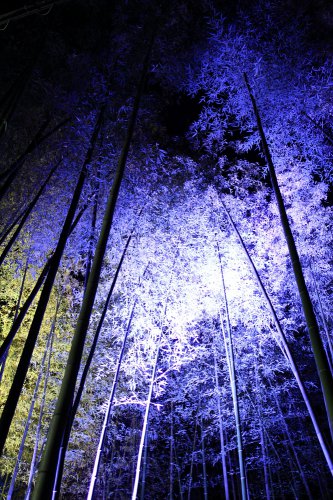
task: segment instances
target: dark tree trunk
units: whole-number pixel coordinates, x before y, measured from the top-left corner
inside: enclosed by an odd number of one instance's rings
[[[87,153],[85,161],[81,171],[63,227],[46,277],[44,285],[29,331],[11,388],[1,416],[0,425],[0,454],[2,453],[8,433],[22,389],[37,339],[41,326],[61,259],[70,231],[81,195],[87,172],[87,167],[91,160],[95,144],[100,128],[105,107],[103,106],[100,111],[98,117]]]
[[[91,271],[89,277],[72,343],[66,368],[55,411],[50,426],[45,449],[37,478],[36,485],[32,496],[33,500],[43,500],[50,498],[55,478],[59,453],[66,427],[66,423],[71,411],[76,382],[80,366],[86,335],[99,281],[104,256],[110,231],[112,225],[115,208],[122,181],[140,102],[142,96],[150,59],[154,37],[151,38],[144,63],[141,78],[129,123],[125,142],[120,156],[114,181],[110,192],[99,238],[96,248]]]
[[[50,120],[48,119],[43,123],[36,135],[26,149],[16,161],[4,172],[0,174],[0,179],[5,178],[4,182],[0,188],[0,199],[4,196],[7,191],[23,166],[25,161],[29,154],[33,152],[40,144],[57,131],[65,124],[70,120],[67,118],[54,127],[51,131],[44,135],[42,135],[43,131],[47,128]]]

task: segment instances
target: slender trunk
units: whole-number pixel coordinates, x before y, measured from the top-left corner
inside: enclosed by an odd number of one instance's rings
[[[207,476],[206,467],[205,450],[204,433],[203,422],[202,413],[200,419],[201,439],[201,446],[202,458],[203,476],[204,496],[204,500],[208,500],[208,493]]]
[[[255,361],[255,379],[257,399],[257,407],[259,420],[260,443],[262,456],[264,473],[264,478],[266,497],[267,500],[270,500],[271,496],[270,494],[269,479],[267,463],[268,463],[265,444],[263,428],[262,406],[261,389],[258,379],[259,378],[258,367],[258,361],[259,351]]]
[[[306,479],[304,471],[299,459],[298,454],[296,450],[291,436],[290,435],[289,429],[276,394],[269,381],[268,380],[269,385],[272,390],[273,397],[278,410],[284,431],[286,439],[292,452],[293,457],[297,466],[297,468],[301,477],[303,484],[305,490],[308,498],[311,500],[313,499],[308,483]]]
[[[173,418],[173,402],[171,401],[170,423],[170,451],[169,460],[170,464],[169,479],[169,500],[173,500],[173,489],[174,461],[173,453],[174,449],[174,439]]]
[[[248,481],[247,477],[248,477],[247,473],[247,469],[245,466],[245,472],[246,486],[247,496],[249,500],[250,500],[250,493]]]
[[[133,490],[134,483],[135,479],[135,473],[136,465],[134,460],[132,460],[131,463],[131,490]],[[138,445],[137,433],[136,432],[132,432],[132,440],[131,449],[133,450],[137,449]],[[135,414],[132,418],[131,423],[131,429],[136,429],[137,427],[137,420],[135,416]]]
[[[268,467],[269,482],[270,488],[270,492],[272,500],[275,500],[274,490],[274,486],[273,482],[272,473],[271,461],[269,459],[267,463]],[[261,428],[263,431],[263,441],[266,452],[267,457],[269,457],[269,449],[267,443],[267,438],[266,438],[263,425],[262,424]]]
[[[128,323],[123,340],[121,349],[117,363],[115,374],[113,379],[112,388],[108,399],[107,406],[104,417],[103,425],[101,431],[96,455],[92,474],[88,493],[87,500],[91,500],[93,497],[95,485],[98,474],[99,467],[102,453],[105,441],[107,427],[109,420],[114,398],[115,392],[117,387],[121,366],[124,356],[128,335],[130,331],[131,326],[134,315],[137,300],[135,300],[131,312]]]
[[[190,500],[191,496],[192,481],[193,471],[194,459],[196,442],[197,440],[198,420],[198,413],[200,409],[200,400],[196,418],[194,434],[192,451],[189,478],[189,482],[187,500]]]
[[[295,491],[295,498],[299,499],[298,498],[298,494],[296,497],[296,492],[295,488],[299,491],[298,484],[295,473],[295,465],[292,459],[291,453],[290,451],[290,447],[286,444],[285,449],[286,447],[287,457],[287,462],[285,458],[284,461],[284,469],[288,469],[291,476],[291,484],[292,484]],[[281,436],[283,444],[288,442],[288,437],[284,431],[282,431]]]
[[[329,451],[315,413],[313,409],[306,389],[294,360],[294,359],[274,308],[251,257],[239,232],[228,210],[222,200],[222,204],[230,222],[244,251],[258,285],[264,296],[268,307],[271,313],[273,321],[278,332],[282,347],[279,342],[277,342],[282,352],[289,361],[291,369],[294,375],[302,395],[304,402],[306,406],[319,442],[323,452],[324,456],[332,475],[333,475],[333,461],[330,450]]]
[[[136,471],[134,485],[132,495],[132,500],[136,500],[139,482],[141,466],[142,455],[143,451],[143,447],[148,427],[149,414],[150,410],[152,396],[154,383],[156,375],[159,354],[160,350],[160,345],[162,332],[161,330],[160,337],[156,350],[155,361],[154,359],[153,370],[149,390],[144,418],[143,426],[141,436],[137,461]]]
[[[148,445],[148,425],[147,428],[144,442],[144,446],[142,463],[141,486],[140,496],[140,500],[144,500],[146,481],[147,469],[147,465]]]
[[[270,489],[269,475],[268,466],[268,462],[266,449],[262,423],[260,418],[259,424],[260,432],[260,443],[262,456],[263,460],[264,476],[265,487],[266,497],[267,500],[270,500],[271,496]]]
[[[97,214],[98,204],[98,200],[100,189],[100,182],[99,178],[100,174],[99,168],[97,174],[98,179],[95,181],[93,189],[93,203],[91,219],[91,224],[89,237],[88,244],[88,250],[86,260],[86,266],[84,286],[84,291],[86,290],[88,282],[89,275],[90,273],[94,250],[94,243],[96,230]],[[103,134],[100,140],[100,146],[103,142]]]
[[[176,464],[177,476],[178,481],[179,489],[180,500],[183,500],[183,493],[181,481],[180,469],[178,460],[177,456],[177,452],[176,445],[175,441],[173,441],[173,445],[175,461]]]
[[[229,469],[231,473],[232,494],[232,498],[236,500],[238,497],[236,493],[235,475],[235,473],[233,472],[231,456],[229,451],[228,457],[229,465]]]
[[[267,430],[264,425],[264,423],[262,420],[262,426],[264,434],[278,461],[283,471],[285,469],[285,465],[282,461],[275,447],[273,442],[268,433]],[[249,393],[247,391],[247,396],[252,406],[254,411],[258,414],[258,412],[257,405],[253,402]],[[297,497],[296,493],[293,486],[293,483],[289,483],[289,485],[295,497]],[[281,483],[280,492],[284,491]],[[290,457],[290,452],[289,455]]]
[[[52,497],[54,499],[58,498],[60,492],[60,488],[62,476],[65,457],[71,430],[76,413],[80,402],[88,372],[93,358],[100,334],[109,305],[114,288],[117,282],[118,276],[120,271],[129,245],[134,231],[134,228],[127,241],[109,290],[107,298],[92,342],[87,360],[84,368],[82,374],[69,419],[67,421],[63,439],[59,453],[57,469],[55,479],[55,485],[53,490]]]
[[[11,223],[10,221],[2,232],[0,238],[0,245],[2,245],[8,236],[14,228],[19,222],[20,220],[24,215],[27,209],[26,206],[22,211],[18,213],[18,210]]]
[[[241,490],[242,496],[242,500],[247,500],[246,478],[243,455],[243,450],[242,435],[238,401],[237,386],[235,371],[233,341],[230,323],[227,297],[226,292],[222,262],[218,242],[217,244],[218,255],[220,266],[222,290],[224,303],[226,324],[227,326],[228,342],[229,346],[225,345],[227,353],[228,346],[229,348],[230,372],[230,379],[236,426],[236,430],[238,454],[240,471]]]
[[[216,354],[214,350],[214,359],[215,381],[215,386],[217,398],[218,411],[219,421],[220,443],[221,449],[221,458],[223,473],[224,491],[226,500],[229,500],[229,495],[228,478],[227,473],[226,454],[223,431],[223,424],[222,417],[221,404],[219,392],[218,373],[217,366]]]
[[[86,290],[89,276],[91,269],[91,265],[93,256],[94,242],[94,238],[96,229],[97,213],[98,202],[99,182],[95,188],[97,192],[94,193],[94,197],[92,213],[91,225],[88,246],[88,251],[86,259],[86,266],[84,286],[84,290]]]
[[[11,481],[7,495],[7,500],[11,500],[14,490],[16,480],[24,449],[26,440],[30,427],[31,420],[37,398],[38,393],[41,380],[44,372],[44,368],[47,356],[50,346],[54,331],[56,319],[57,312],[56,310],[55,316],[50,329],[45,348],[40,368],[36,382],[26,422],[17,457],[16,462],[12,476]]]
[[[331,372],[332,374],[333,372],[333,346],[328,327],[324,311],[317,284],[312,267],[311,269],[311,273],[317,300],[321,316],[322,322],[326,337],[326,341],[329,349],[329,352],[327,352],[327,358],[330,366]]]
[[[329,367],[324,348],[322,342],[318,325],[309,293],[305,281],[302,268],[294,239],[289,223],[283,199],[281,194],[276,175],[274,166],[259,114],[255,99],[246,74],[244,74],[245,81],[252,104],[257,123],[258,128],[262,143],[263,149],[269,169],[271,181],[276,198],[283,228],[296,281],[299,292],[311,342],[315,361],[323,393],[331,436],[333,439],[333,379]]]
[[[5,499],[6,493],[7,484],[9,480],[10,474],[8,473],[6,474],[5,475],[5,479],[2,486],[1,491],[1,498]]]
[[[105,107],[103,106],[98,116],[84,164],[81,171],[63,227],[45,281],[31,325],[29,331],[12,385],[1,416],[0,425],[0,455],[2,452],[14,414],[22,389],[37,339],[48,303],[64,249],[70,232],[71,227],[80,198],[87,172],[87,169],[92,157],[95,142],[99,132]]]
[[[132,495],[132,500],[136,500],[139,481],[140,477],[140,473],[142,457],[143,445],[147,435],[148,431],[149,415],[150,409],[154,383],[156,376],[157,366],[161,343],[162,339],[163,331],[162,325],[166,314],[167,309],[168,299],[169,290],[173,276],[174,265],[178,254],[178,248],[174,257],[174,258],[170,275],[170,279],[167,291],[167,300],[166,298],[163,314],[161,317],[160,326],[160,332],[159,337],[157,340],[156,354],[153,366],[153,371],[151,379],[147,401],[140,442],[137,461],[135,477]],[[146,478],[145,476],[146,472],[145,468],[142,482],[141,495],[144,496],[144,490]]]
[[[42,419],[44,414],[47,386],[50,374],[51,358],[53,350],[54,330],[55,324],[54,322],[53,333],[51,339],[49,351],[48,361],[45,375],[44,379],[44,383],[42,397],[36,431],[35,442],[31,462],[28,482],[25,496],[25,500],[29,500],[33,483],[33,478],[35,473],[37,460],[38,447],[41,431],[42,423]],[[58,300],[56,308],[55,317],[56,320],[60,303]]]
[[[60,163],[59,161],[54,168],[52,168],[46,179],[27,208],[20,222],[17,227],[12,236],[5,247],[0,256],[0,266],[1,266],[5,258],[15,242],[23,226],[34,208],[43,192],[46,186],[53,174],[56,170]]]
[[[69,122],[70,118],[66,118],[59,123],[47,133],[43,136],[42,134],[49,122],[49,119],[44,122],[34,138],[23,153],[22,153],[18,159],[14,161],[6,171],[0,174],[0,179],[6,178],[4,182],[0,188],[0,199],[3,197],[20,171],[24,164],[27,157],[41,144],[48,138],[60,129],[64,125]]]
[[[35,488],[32,496],[33,500],[43,500],[50,497],[54,482],[56,472],[58,456],[66,426],[66,422],[70,414],[75,387],[87,331],[98,285],[104,256],[112,223],[116,204],[124,172],[140,102],[142,96],[152,48],[153,40],[152,36],[145,59],[140,82],[129,123],[125,143],[121,153],[114,181],[110,192],[99,238],[96,248],[91,271],[89,277],[71,347],[66,368],[55,411],[50,426],[46,445]]]

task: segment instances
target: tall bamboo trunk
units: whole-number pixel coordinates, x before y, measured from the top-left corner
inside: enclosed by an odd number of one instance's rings
[[[290,367],[294,375],[306,406],[310,417],[319,443],[323,452],[326,461],[332,475],[333,475],[333,460],[329,449],[325,441],[324,436],[313,408],[304,384],[302,380],[298,369],[295,363],[294,358],[289,347],[288,343],[274,308],[253,261],[239,232],[238,229],[225,205],[222,200],[222,205],[237,236],[238,240],[244,251],[251,268],[256,281],[264,296],[268,307],[271,313],[274,324],[279,335],[280,342],[276,339],[279,347],[290,363]]]
[[[131,326],[137,301],[135,299],[131,312],[128,323],[123,340],[122,346],[120,352],[117,363],[115,374],[113,380],[112,386],[109,397],[107,402],[107,406],[104,417],[103,425],[101,431],[96,455],[94,463],[93,471],[91,477],[87,500],[91,500],[93,497],[100,464],[101,457],[106,437],[106,433],[107,427],[109,420],[115,394],[119,378],[119,375],[126,347],[128,335],[130,331]]]
[[[265,426],[265,424],[263,420],[261,422],[262,429],[264,434],[264,438],[267,443],[266,446],[267,449],[271,448],[282,470],[283,468],[284,470],[284,465],[283,461],[282,461],[273,441],[270,436]],[[253,400],[252,400],[251,396],[247,390],[246,392],[247,396],[252,407],[254,411],[257,415],[259,419],[259,415],[257,406]],[[281,486],[280,491],[285,491],[285,488],[283,489],[281,481],[279,479],[279,485]],[[294,486],[290,483],[290,485],[291,490]],[[274,497],[273,490],[271,492],[272,497]],[[270,480],[270,481],[272,485],[272,480]]]
[[[310,265],[313,284],[316,295],[318,305],[320,312],[323,327],[325,332],[326,340],[328,348],[327,357],[332,375],[333,373],[333,344],[330,335],[329,330],[324,311],[322,302],[317,284],[317,281],[311,266]]]
[[[53,490],[52,497],[54,499],[58,498],[60,492],[60,488],[63,471],[64,462],[67,448],[73,423],[83,392],[85,383],[98,341],[99,337],[115,286],[128,248],[133,234],[134,229],[128,238],[123,252],[109,290],[103,309],[90,349],[82,374],[73,405],[70,416],[67,421],[63,439],[60,450],[59,455],[56,475],[55,478],[55,485]]]
[[[29,410],[24,429],[17,457],[16,462],[12,476],[11,481],[7,495],[7,500],[11,500],[12,496],[14,492],[15,484],[25,445],[26,440],[30,427],[32,416],[36,402],[40,385],[44,371],[45,364],[52,340],[54,332],[56,319],[58,310],[57,307],[54,317],[47,339],[42,360],[31,401]]]
[[[187,500],[190,500],[191,496],[192,485],[193,475],[193,471],[194,459],[196,443],[197,439],[198,425],[198,413],[200,410],[200,400],[199,402],[199,406],[197,410],[197,414],[196,418],[195,425],[194,433],[192,450],[190,467],[188,491]]]
[[[123,177],[140,102],[143,93],[154,37],[151,38],[143,66],[140,83],[129,122],[126,139],[121,153],[113,184],[108,199],[99,239],[97,243],[91,271],[89,277],[71,347],[56,407],[49,429],[48,436],[34,491],[32,496],[33,500],[43,500],[50,497],[55,478],[58,457],[67,421],[71,410],[74,392],[90,318],[95,299],[108,239],[112,224],[116,204]]]
[[[229,358],[229,368],[230,382],[233,402],[236,427],[237,447],[240,472],[240,479],[242,500],[248,500],[245,469],[243,455],[243,444],[239,407],[235,369],[233,341],[230,323],[228,303],[227,298],[224,277],[221,255],[218,243],[217,244],[217,248],[221,275],[222,293],[224,302],[226,326],[227,326],[228,346],[225,342],[226,357]],[[225,341],[226,337],[224,337]]]
[[[148,426],[147,426],[144,443],[143,452],[142,464],[141,483],[140,496],[140,500],[144,500],[145,494],[146,485],[147,467],[148,446],[149,437],[148,430]]]
[[[174,435],[173,414],[173,401],[171,401],[170,422],[170,449],[169,460],[170,464],[169,477],[169,500],[173,500],[173,484],[174,478],[173,480],[174,472],[174,458],[173,454],[174,450]]]
[[[150,410],[153,391],[154,382],[155,382],[158,360],[160,349],[160,344],[162,332],[161,330],[160,337],[156,350],[151,379],[149,389],[146,406],[141,437],[138,454],[137,461],[136,471],[133,489],[132,494],[132,500],[137,500],[137,495],[140,476],[142,456],[143,452],[144,444],[146,437],[148,429],[149,414]]]
[[[255,367],[255,377],[257,400],[257,404],[259,420],[260,442],[264,473],[264,479],[266,496],[266,500],[270,500],[271,498],[269,481],[268,466],[268,459],[266,451],[265,441],[264,436],[263,427],[262,406],[261,389],[258,378],[259,378],[258,361],[256,356]]]
[[[184,497],[183,492],[181,481],[181,477],[180,470],[179,462],[177,456],[177,452],[175,440],[173,442],[173,446],[175,461],[176,468],[177,472],[177,476],[179,488],[179,492],[180,500],[183,500]]]
[[[220,445],[221,447],[221,458],[223,474],[223,480],[225,496],[226,500],[229,500],[229,491],[227,471],[226,457],[226,453],[224,439],[223,426],[221,406],[219,391],[218,375],[216,354],[214,350],[214,361],[215,381],[215,385],[217,397],[218,412],[219,420]]]
[[[46,397],[48,382],[50,374],[51,360],[53,349],[54,333],[51,338],[48,360],[46,371],[44,379],[44,383],[42,397],[36,431],[35,442],[31,462],[27,487],[25,495],[25,500],[29,500],[33,484],[33,478],[35,473],[36,467],[38,450],[40,437],[42,429],[42,421],[44,413],[45,407]],[[55,315],[56,318],[58,310],[60,303],[58,300]]]
[[[204,500],[208,500],[208,491],[207,476],[206,465],[205,450],[204,431],[202,413],[200,419],[201,440],[201,450],[202,458],[203,478]]]
[[[313,499],[307,480],[296,449],[295,448],[292,438],[290,434],[289,429],[281,408],[280,404],[276,395],[273,388],[272,388],[270,382],[269,384],[272,390],[273,397],[279,413],[286,439],[292,452],[293,457],[297,466],[297,468],[301,477],[302,482],[308,498],[311,500]]]
[[[325,351],[323,346],[317,321],[309,293],[305,281],[302,268],[292,232],[290,226],[285,207],[278,183],[274,166],[266,138],[255,99],[246,74],[244,74],[245,81],[249,94],[253,108],[264,152],[269,169],[271,181],[276,198],[281,221],[287,244],[296,282],[298,288],[310,338],[315,361],[321,385],[326,408],[327,417],[332,439],[333,439],[333,379],[329,367]]]
[[[97,213],[99,188],[100,184],[99,181],[95,187],[93,198],[93,202],[92,215],[90,232],[88,246],[88,250],[86,260],[85,280],[84,283],[84,290],[86,290],[92,262],[94,247],[94,240],[96,229]]]
[[[12,385],[1,416],[0,425],[0,454],[2,453],[7,436],[22,389],[30,363],[34,349],[51,293],[56,275],[60,264],[61,259],[70,231],[71,227],[80,198],[87,172],[88,166],[92,157],[95,142],[99,132],[105,107],[102,107],[97,119],[85,161],[78,179],[77,183],[67,215],[62,229],[52,261],[46,277],[44,285],[29,331]]]

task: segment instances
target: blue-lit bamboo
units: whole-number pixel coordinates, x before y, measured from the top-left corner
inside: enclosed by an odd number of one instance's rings
[[[318,374],[321,384],[322,392],[325,403],[327,417],[331,435],[331,439],[333,439],[333,380],[328,363],[324,347],[323,346],[317,321],[310,296],[305,281],[301,264],[293,235],[290,226],[284,203],[277,179],[273,162],[262,124],[257,104],[246,74],[244,73],[245,82],[250,98],[255,116],[263,148],[270,174],[270,177],[277,203],[281,221],[287,244],[290,258],[301,301],[311,343]]]

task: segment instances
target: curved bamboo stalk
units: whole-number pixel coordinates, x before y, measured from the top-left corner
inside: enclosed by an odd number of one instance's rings
[[[326,461],[332,475],[333,475],[333,460],[329,449],[325,441],[325,440],[309,398],[305,387],[291,352],[287,341],[272,303],[268,295],[257,270],[242,238],[232,218],[223,201],[221,200],[224,209],[229,221],[237,236],[239,242],[243,249],[257,283],[265,298],[268,307],[271,313],[273,321],[280,338],[283,348],[282,352],[286,354],[290,364],[291,369],[294,375],[302,395],[305,404],[309,413],[315,431]]]
[[[257,106],[254,95],[250,86],[247,75],[244,73],[245,82],[252,104],[264,152],[269,169],[271,181],[276,198],[281,221],[287,244],[296,282],[299,292],[310,338],[315,361],[320,381],[325,404],[328,422],[332,440],[333,438],[333,380],[328,363],[324,347],[323,346],[317,321],[310,296],[305,281],[302,268],[292,232],[290,226],[281,192],[278,183],[274,166],[266,138]]]
[[[228,339],[228,346],[224,336],[225,343],[225,347],[227,358],[229,357],[229,361],[228,365],[229,367],[230,383],[232,394],[236,427],[236,432],[238,456],[240,472],[240,476],[242,500],[248,500],[245,467],[243,453],[243,443],[241,425],[239,409],[236,377],[235,368],[234,356],[233,341],[230,323],[228,302],[227,299],[222,262],[219,246],[217,241],[216,241],[218,257],[220,266],[222,290],[225,312],[226,327]]]

